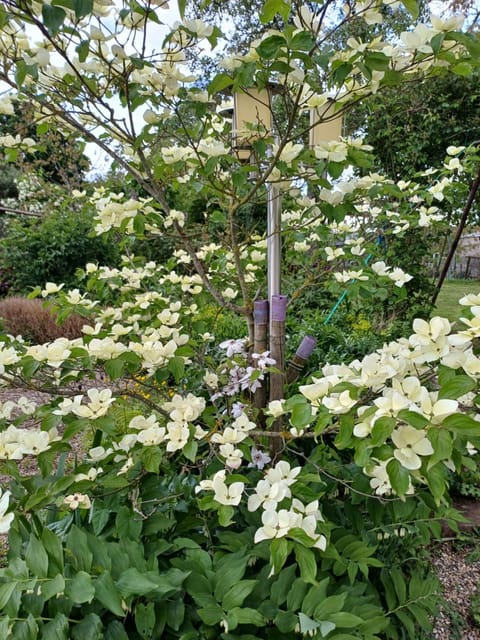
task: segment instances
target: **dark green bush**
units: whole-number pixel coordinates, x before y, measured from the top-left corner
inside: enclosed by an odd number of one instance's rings
[[[97,262],[114,266],[119,263],[120,251],[116,244],[105,237],[91,237],[93,213],[87,209],[77,209],[64,203],[60,208],[50,212],[42,218],[18,218],[10,221],[0,249],[0,267],[9,270],[12,288],[10,292],[25,293],[35,287],[49,281],[58,283],[63,282],[67,286],[78,285],[74,272],[88,262]]]

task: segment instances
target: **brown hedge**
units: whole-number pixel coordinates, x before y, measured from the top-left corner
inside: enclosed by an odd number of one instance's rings
[[[43,306],[43,302],[38,299],[29,299],[21,297],[8,297],[0,301],[0,330],[15,336],[20,335],[29,342],[40,344],[46,342],[52,341],[60,337],[65,337],[71,339],[76,338],[82,335],[81,330],[84,324],[88,324],[88,320],[78,315],[72,315],[61,324],[57,323],[55,313]]]

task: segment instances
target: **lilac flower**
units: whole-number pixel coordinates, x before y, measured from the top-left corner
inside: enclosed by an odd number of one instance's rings
[[[244,353],[246,343],[246,339],[229,339],[220,343],[219,348],[226,350],[227,357],[231,357],[235,354],[240,354]]]
[[[252,462],[247,467],[254,467],[262,471],[266,464],[271,463],[271,457],[259,450],[252,446],[251,452]]]

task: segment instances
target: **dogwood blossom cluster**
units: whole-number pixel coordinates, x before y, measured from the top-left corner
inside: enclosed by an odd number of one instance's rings
[[[428,321],[416,319],[413,324],[414,333],[409,338],[387,344],[376,352],[348,365],[325,365],[322,369],[323,376],[313,379],[312,384],[300,385],[300,391],[314,407],[315,413],[327,411],[331,414],[339,416],[350,412],[354,417],[353,441],[364,441],[374,453],[376,447],[388,442],[388,449],[383,448],[382,457],[375,459],[375,452],[364,470],[372,477],[371,485],[377,494],[384,495],[393,492],[387,464],[392,460],[397,460],[410,476],[407,493],[414,491],[412,481],[424,482],[425,464],[438,453],[435,449],[439,437],[446,445],[445,450],[436,461],[449,469],[456,468],[451,456],[455,434],[447,419],[458,414],[461,403],[470,408],[472,400],[468,394],[452,390],[446,398],[432,384],[432,367],[438,364],[450,369],[454,378],[462,373],[473,381],[470,386],[467,379],[466,388],[473,388],[478,382],[480,374],[480,360],[473,349],[472,340],[480,335],[479,308],[475,296],[462,298],[463,303],[470,306],[473,318],[463,320],[469,329],[452,332],[450,322],[437,316]],[[373,393],[372,404],[365,404],[362,400]],[[344,390],[337,390],[341,384],[349,387]],[[457,435],[461,438],[461,429]]]

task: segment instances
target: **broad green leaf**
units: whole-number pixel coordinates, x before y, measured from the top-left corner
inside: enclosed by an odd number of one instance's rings
[[[428,437],[434,449],[434,453],[430,458],[428,462],[428,468],[433,467],[438,461],[447,460],[451,457],[453,448],[453,439],[451,434],[448,430],[439,428],[429,430]]]
[[[224,594],[235,584],[242,579],[245,573],[247,562],[247,557],[244,551],[226,555],[218,561],[214,567],[215,575],[215,590],[214,592],[216,600],[220,602]]]
[[[386,469],[392,487],[397,495],[401,496],[405,495],[410,485],[410,473],[402,466],[398,460],[393,459],[388,462]]]
[[[146,640],[151,639],[156,620],[155,616],[154,603],[150,602],[145,605],[143,604],[137,604],[135,608],[135,622],[136,628],[141,637]]]
[[[329,615],[329,620],[336,625],[337,628],[357,628],[364,623],[364,620],[358,616],[348,612],[342,611],[337,613],[333,613]]]
[[[455,399],[473,390],[476,386],[476,381],[466,375],[457,375],[440,386],[438,395],[438,399]]]
[[[91,13],[93,9],[93,0],[73,0],[75,15],[77,19],[81,19]]]
[[[291,49],[303,51],[310,51],[315,45],[315,40],[313,36],[310,32],[306,31],[302,31],[295,34],[294,36],[288,44]]]
[[[16,581],[12,580],[8,582],[0,585],[0,609],[3,610],[18,584]]]
[[[438,464],[427,470],[426,477],[428,485],[434,497],[437,504],[438,505],[445,492],[447,485],[447,474],[448,472],[446,468],[442,463],[438,463]]]
[[[314,614],[315,619],[328,619],[331,614],[341,611],[345,603],[347,595],[346,593],[341,593],[343,594],[329,596],[323,600],[317,605],[315,609]]]
[[[79,571],[72,580],[68,581],[66,585],[66,594],[74,603],[79,604],[87,602],[91,602],[95,594],[95,587],[89,574],[83,571]]]
[[[188,0],[177,0],[177,3],[180,16],[182,20],[183,20],[185,16],[185,12],[187,1]]]
[[[415,20],[417,19],[419,15],[419,11],[418,2],[415,0],[401,0],[401,2],[409,13],[410,13],[413,19]]]
[[[65,580],[62,574],[58,574],[50,580],[42,582],[41,587],[41,592],[43,599],[47,600],[60,594],[65,591]]]
[[[279,611],[274,619],[274,623],[281,633],[288,633],[294,631],[298,620],[297,616],[293,612],[289,611]]]
[[[223,610],[219,605],[211,606],[198,609],[197,612],[203,622],[208,625],[212,626],[218,624],[226,615]]]
[[[295,580],[296,568],[293,563],[284,569],[282,569],[278,575],[278,579],[273,583],[270,592],[270,596],[273,602],[278,606],[282,605],[287,599],[292,589],[292,584]]]
[[[258,610],[251,608],[247,607],[241,608],[235,607],[228,613],[233,615],[237,620],[239,624],[252,624],[262,628],[265,624],[265,620],[262,614]]]
[[[422,429],[429,423],[428,419],[423,416],[419,413],[414,411],[410,411],[405,409],[398,412],[398,418],[406,422],[412,426],[418,429]]]
[[[257,46],[256,50],[260,57],[268,60],[273,59],[277,56],[279,52],[282,47],[286,47],[286,42],[284,38],[278,35],[272,35],[264,40]]]
[[[27,546],[25,557],[26,562],[29,569],[33,575],[39,578],[43,578],[47,577],[48,571],[48,555],[41,541],[32,534],[30,536],[29,542]]]
[[[290,552],[289,545],[288,541],[284,538],[276,538],[272,540],[270,548],[270,560],[272,565],[273,573],[276,574],[281,570],[285,563]]]
[[[295,543],[294,548],[295,556],[300,569],[300,573],[303,580],[307,583],[316,584],[317,564],[314,552],[300,544]]]
[[[474,419],[467,415],[457,413],[449,416],[442,421],[442,426],[458,433],[459,435],[473,437],[480,437],[480,422],[475,421]]]
[[[263,24],[266,24],[272,21],[276,14],[279,14],[284,20],[286,22],[290,13],[290,2],[287,0],[267,0],[264,4],[260,13],[260,19]]]
[[[372,446],[378,446],[383,445],[392,432],[395,427],[395,419],[390,417],[384,416],[376,420],[371,433],[371,442]]]
[[[101,618],[96,613],[88,613],[78,624],[72,625],[71,634],[73,640],[104,640],[103,630],[103,626]]]
[[[80,571],[90,572],[93,557],[91,552],[88,547],[88,540],[84,531],[83,531],[75,525],[73,525],[67,537],[66,552],[70,555],[74,568]]]
[[[95,582],[95,597],[100,603],[115,615],[121,617],[125,616],[125,612],[122,607],[122,599],[109,572],[103,572]]]
[[[42,4],[42,15],[43,21],[47,29],[51,35],[55,35],[59,30],[63,23],[66,17],[66,12],[61,7],[57,7],[46,4]]]
[[[291,412],[290,421],[291,425],[295,427],[300,428],[304,427],[309,424],[312,420],[312,409],[310,404],[305,402],[306,403],[298,403],[294,405]]]
[[[306,595],[309,588],[307,584],[300,578],[297,578],[293,583],[287,597],[287,609],[293,611],[297,611],[301,607]]]
[[[326,597],[327,589],[329,582],[329,578],[324,578],[320,583],[316,585],[311,587],[303,600],[301,604],[302,612],[309,616],[313,616],[315,609],[319,603],[323,601]],[[287,599],[287,603],[290,601]]]
[[[70,640],[71,638],[69,621],[65,614],[58,612],[55,617],[42,627],[42,637],[46,638],[50,638],[53,640]],[[89,640],[95,640],[95,636],[90,636]]]
[[[233,81],[231,77],[224,73],[218,73],[208,85],[208,91],[209,95],[213,95],[224,90],[232,85]]]
[[[116,620],[113,620],[109,625],[105,633],[104,640],[130,640],[126,632],[125,632],[123,624]]]
[[[117,533],[120,539],[128,538],[132,540],[139,540],[142,529],[143,523],[140,517],[133,512],[129,507],[124,506],[120,508],[116,518],[116,527]]]
[[[241,580],[241,581],[233,585],[226,593],[222,599],[221,603],[223,608],[227,611],[235,607],[238,607],[242,605],[245,599],[252,591],[258,582],[257,580]]]

